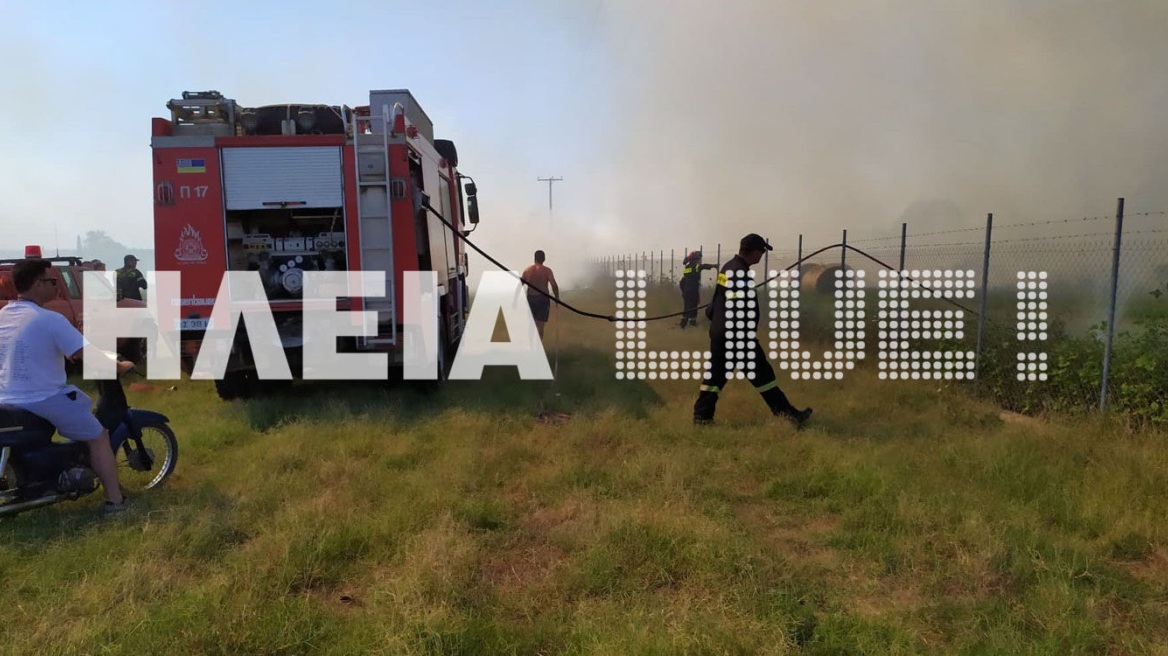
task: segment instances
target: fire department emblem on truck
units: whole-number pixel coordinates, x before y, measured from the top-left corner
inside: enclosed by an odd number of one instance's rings
[[[199,232],[195,230],[191,224],[187,224],[180,235],[179,242],[179,246],[175,252],[175,258],[180,261],[185,262],[198,262],[205,261],[208,256],[208,252],[204,247]]]

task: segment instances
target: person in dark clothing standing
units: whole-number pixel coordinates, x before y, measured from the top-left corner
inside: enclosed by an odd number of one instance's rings
[[[694,424],[712,424],[719,395],[730,377],[737,369],[743,369],[774,415],[790,419],[801,428],[812,414],[812,408],[796,409],[778,386],[775,373],[758,340],[758,322],[762,312],[749,273],[750,267],[759,262],[765,252],[774,249],[760,236],[751,232],[740,241],[740,251],[721,268],[712,301],[705,311],[710,323],[710,368],[706,373],[694,406]]]
[[[127,299],[142,300],[141,291],[147,287],[147,282],[144,276],[136,267],[138,260],[134,255],[125,255],[124,260],[124,267],[116,270],[116,277],[118,300]]]
[[[700,303],[700,275],[702,271],[710,269],[717,269],[716,265],[710,264],[702,264],[702,251],[692,251],[683,261],[683,273],[680,283],[680,288],[683,300],[684,312],[679,327],[683,329],[690,325],[696,326],[697,308]]]

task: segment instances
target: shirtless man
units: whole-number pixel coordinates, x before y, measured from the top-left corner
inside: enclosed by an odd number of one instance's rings
[[[525,269],[522,274],[523,281],[527,286],[527,299],[541,339],[544,334],[544,327],[549,318],[551,301],[547,294],[554,294],[555,299],[559,300],[559,288],[553,272],[550,268],[544,265],[545,259],[545,253],[541,250],[536,250],[534,256],[534,263]]]

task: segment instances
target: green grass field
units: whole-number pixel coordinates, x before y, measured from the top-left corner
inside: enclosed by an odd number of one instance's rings
[[[484,382],[450,384],[438,393],[375,385],[301,384],[277,397],[224,404],[208,382],[162,382],[130,394],[132,404],[169,414],[182,451],[174,478],[123,516],[100,518],[98,495],[0,521],[0,653],[6,654],[875,654],[1168,654],[1168,447],[1162,433],[1133,433],[1104,418],[1016,420],[950,384],[878,381],[873,367],[862,367],[836,382],[779,380],[795,403],[816,408],[810,428],[800,432],[770,415],[745,380],[729,384],[714,428],[690,425],[695,381],[615,381],[612,326],[558,312],[544,340],[560,374],[556,383],[519,381],[513,369],[490,370]],[[651,348],[705,349],[704,330],[681,332],[669,320],[650,329]],[[612,295],[571,299],[608,313]],[[536,420],[543,411],[570,415],[563,424]]]

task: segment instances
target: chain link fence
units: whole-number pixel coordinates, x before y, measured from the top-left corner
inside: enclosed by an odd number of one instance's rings
[[[837,244],[778,243],[758,268],[772,278],[779,270],[798,270],[798,297],[781,295],[779,279],[768,283],[762,303],[799,300],[802,316],[795,327],[778,320],[776,313],[760,338],[780,369],[788,369],[784,350],[793,331],[802,349],[813,348],[829,357],[857,345],[863,352],[862,366],[878,368],[882,377],[952,381],[1011,410],[1030,414],[1108,410],[1139,424],[1168,424],[1168,211],[1124,214],[1122,198],[1114,216],[1080,217],[1010,223],[988,217],[984,225],[914,234],[906,223],[898,234],[849,241],[845,230]],[[599,275],[613,277],[617,271],[644,270],[653,282],[676,285],[686,252],[701,250],[707,263],[722,265],[738,251],[734,244],[697,245],[607,256],[593,260]],[[709,302],[716,275],[706,271],[703,278],[702,303]],[[863,319],[863,327],[847,326],[844,312],[854,309]],[[849,278],[864,282],[844,285]]]

